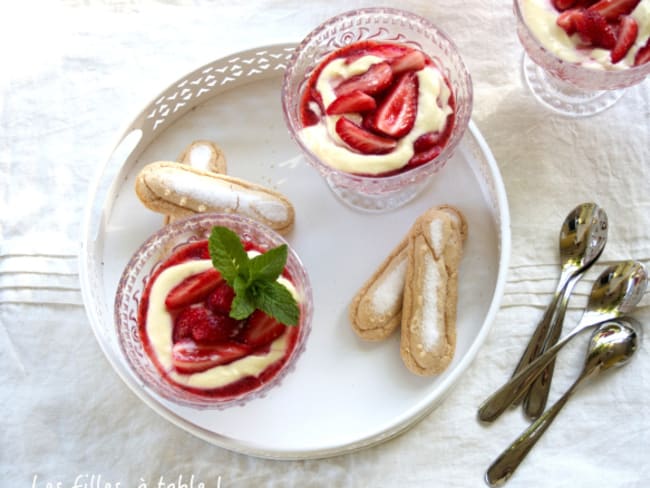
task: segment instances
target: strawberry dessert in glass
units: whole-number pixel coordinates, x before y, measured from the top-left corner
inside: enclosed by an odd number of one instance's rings
[[[537,99],[548,108],[568,116],[590,116],[611,107],[623,95],[623,88],[642,82],[650,72],[650,0],[515,0],[514,7],[517,23],[517,32],[525,51],[523,67],[527,84]]]
[[[298,47],[286,70],[282,92],[283,109],[289,130],[310,163],[320,171],[336,196],[353,207],[369,211],[384,211],[399,207],[416,196],[436,171],[443,167],[460,141],[469,122],[472,104],[472,89],[469,74],[453,43],[428,20],[407,12],[386,8],[370,8],[345,13],[327,21],[310,33]]]
[[[264,394],[279,382],[292,367],[304,347],[309,330],[312,313],[311,289],[307,275],[298,258],[279,235],[261,224],[243,217],[229,214],[203,214],[165,227],[145,242],[128,264],[118,287],[115,312],[120,345],[132,367],[145,385],[161,396],[176,403],[205,408],[222,408],[243,403]]]

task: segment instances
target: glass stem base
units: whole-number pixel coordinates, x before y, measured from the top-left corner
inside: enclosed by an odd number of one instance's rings
[[[576,118],[581,117],[588,117],[604,111],[614,105],[625,94],[623,89],[616,90],[592,91],[583,90],[555,77],[536,64],[524,53],[522,64],[523,75],[529,88],[537,100],[543,105],[549,109],[564,116]]]
[[[351,188],[347,185],[339,183],[335,177],[327,177],[326,180],[329,187],[333,194],[343,203],[349,207],[356,210],[369,213],[382,213],[394,210],[401,207],[417,197],[429,182],[430,177],[422,178],[421,181],[415,182],[402,188],[391,191],[374,192],[370,189],[356,188]]]

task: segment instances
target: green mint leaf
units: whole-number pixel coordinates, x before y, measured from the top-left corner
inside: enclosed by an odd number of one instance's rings
[[[218,270],[229,285],[234,288],[234,283],[237,276],[243,277],[247,282],[249,277],[249,259],[238,236],[228,228],[215,226],[212,229],[209,239],[209,250],[213,266]]]
[[[288,246],[284,244],[275,248],[268,250],[264,253],[256,256],[250,260],[249,268],[251,281],[263,280],[270,281],[275,281],[280,275],[284,269],[288,253]]]
[[[260,309],[267,314],[284,324],[290,326],[297,325],[300,313],[298,305],[294,297],[285,286],[276,281],[257,280],[251,284],[249,297],[253,299],[255,307]]]
[[[300,312],[297,302],[287,288],[277,281],[285,266],[288,255],[288,245],[278,246],[250,259],[244,248],[238,235],[226,227],[214,226],[209,239],[209,247],[210,255],[213,265],[233,289],[235,293],[229,316],[237,320],[242,320],[248,317],[258,308],[285,325],[298,325]]]
[[[249,286],[239,275],[234,282],[233,288],[235,292],[235,296],[232,303],[231,310],[229,316],[237,320],[243,320],[252,314],[256,308],[254,299],[252,295],[249,291]]]

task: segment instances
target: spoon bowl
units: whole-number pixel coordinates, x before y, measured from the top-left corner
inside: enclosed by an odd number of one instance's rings
[[[581,321],[592,325],[598,323],[630,313],[642,298],[646,290],[648,277],[646,269],[642,263],[635,261],[623,261],[604,270],[594,283],[590,295],[585,313]]]
[[[598,369],[603,371],[615,367],[619,367],[624,365],[630,361],[642,340],[642,330],[640,322],[630,317],[613,320],[605,323],[598,327],[592,335],[589,344],[588,353],[585,364],[585,369],[589,372]]]
[[[559,243],[560,257],[564,268],[571,268],[577,271],[590,266],[600,255],[605,245],[607,239],[608,221],[606,212],[594,203],[583,203],[572,210],[567,216],[561,228]]]

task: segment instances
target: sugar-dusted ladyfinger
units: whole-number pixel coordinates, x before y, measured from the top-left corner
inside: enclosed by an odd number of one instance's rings
[[[154,211],[177,218],[205,212],[224,212],[241,214],[258,221],[281,233],[286,233],[293,227],[295,214],[293,206],[283,194],[260,185],[238,178],[201,170],[176,162],[161,161],[146,165],[136,177],[135,191],[139,198],[146,207]]]
[[[432,208],[417,219],[409,235],[409,248],[402,309],[400,352],[404,363],[408,369],[419,375],[427,376],[441,373],[447,368],[453,358],[456,345],[456,311],[458,295],[458,270],[460,262],[466,225],[461,213],[452,209]]]

